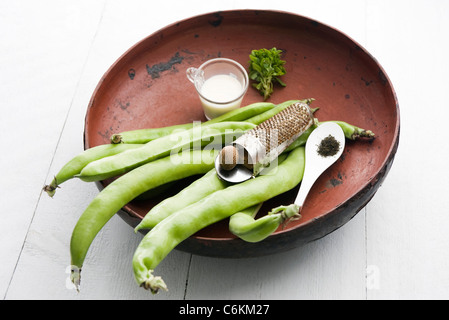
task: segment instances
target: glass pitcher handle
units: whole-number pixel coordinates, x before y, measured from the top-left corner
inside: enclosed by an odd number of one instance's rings
[[[191,67],[186,70],[187,79],[188,78],[192,83],[196,83],[194,82],[202,79],[204,75],[204,71],[194,67]],[[198,77],[201,77],[199,80]]]

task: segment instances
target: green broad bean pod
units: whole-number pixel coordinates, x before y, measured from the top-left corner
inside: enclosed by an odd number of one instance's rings
[[[229,186],[230,184],[220,179],[217,174],[215,168],[214,168],[200,178],[196,180],[188,186],[175,195],[160,202],[150,210],[136,227],[135,232],[144,229],[152,229],[160,222],[172,214],[196,202],[210,194],[216,191],[221,190]]]
[[[63,183],[68,180],[73,178],[80,173],[83,168],[91,162],[129,150],[144,146],[140,144],[116,145],[106,144],[93,147],[85,150],[71,159],[71,160],[66,163],[54,177],[50,184],[44,186],[43,189],[49,196],[53,197],[55,193],[57,188]]]
[[[339,125],[343,130],[346,139],[352,140],[356,140],[364,138],[373,139],[376,135],[370,130],[366,130],[362,128],[356,126],[342,121],[327,121],[319,122],[317,118],[315,118],[315,124],[310,127],[299,137],[289,146],[287,148],[284,152],[288,152],[300,146],[304,146],[306,143],[308,138],[314,129],[321,124],[327,122],[333,122]]]
[[[176,125],[157,128],[151,128],[132,130],[119,133],[111,136],[111,143],[115,144],[120,143],[136,143],[143,144],[148,142],[171,134],[177,131],[190,129],[194,126],[194,122],[190,123]],[[243,121],[249,118],[269,110],[275,107],[274,104],[266,102],[258,102],[228,112],[216,118],[207,121],[201,124],[204,125],[208,125],[221,122],[238,121]]]
[[[212,150],[193,150],[159,159],[139,167],[118,178],[100,192],[87,207],[79,219],[73,231],[71,239],[70,248],[72,269],[71,278],[78,289],[80,279],[80,273],[87,253],[90,246],[97,234],[103,227],[121,208],[139,195],[149,190],[170,182],[182,179],[191,176],[208,172],[214,167],[214,161],[219,152]]]
[[[137,144],[144,144],[148,142],[171,134],[174,132],[181,130],[186,130],[191,129],[194,125],[193,121],[192,123],[188,123],[169,126],[162,127],[158,128],[150,128],[131,130],[111,135],[110,142],[113,144],[130,144],[128,143]]]
[[[267,102],[258,102],[230,111],[224,114],[213,119],[209,120],[204,123],[211,124],[220,122],[237,121],[244,121],[259,114],[263,113],[276,107],[273,103]]]
[[[147,191],[143,193],[136,198],[136,200],[146,200],[153,199],[164,194],[164,193],[168,191],[175,186],[178,182],[179,181],[171,181],[155,188]]]
[[[229,228],[230,232],[245,241],[250,242],[259,242],[271,235],[280,225],[293,218],[299,218],[299,215],[290,216],[286,214],[265,215],[256,220],[255,217],[263,204],[261,203],[245,209],[232,215],[229,220]],[[284,153],[278,157],[278,165],[282,163],[286,158],[286,154]],[[300,169],[301,181],[304,171],[304,162],[303,165]]]
[[[255,220],[259,205],[248,208],[240,212],[234,214],[230,217],[229,226],[230,232],[245,241],[253,243],[263,241],[280,227],[288,221],[300,219],[301,217],[299,213],[293,210],[288,210],[277,213],[270,213]]]
[[[149,142],[141,147],[89,163],[80,173],[77,177],[86,182],[102,180],[122,174],[141,165],[183,150],[202,147],[216,143],[217,139],[221,145],[225,141],[234,139],[248,130],[254,128],[255,124],[244,122],[221,122],[205,126],[200,125],[188,130],[184,130],[180,132],[171,134]]]
[[[343,121],[324,121],[317,124],[328,122],[332,122],[336,123],[342,128],[346,138],[350,139],[351,140],[356,140],[360,138],[366,138],[370,139],[375,138],[375,133],[370,130],[366,130],[362,128],[356,126]]]
[[[304,160],[304,148],[300,147],[290,152],[286,159],[271,172],[246,181],[215,192],[164,219],[146,234],[137,248],[133,257],[133,268],[136,281],[139,285],[155,293],[160,289],[166,289],[165,282],[159,277],[153,275],[153,271],[164,258],[181,242],[198,231],[214,223],[224,219],[250,206],[256,205],[294,188],[302,179],[301,170]]]

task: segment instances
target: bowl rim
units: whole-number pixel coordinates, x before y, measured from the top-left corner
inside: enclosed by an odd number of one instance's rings
[[[259,9],[231,9],[233,10],[212,11],[191,16],[171,23],[153,32],[137,42],[120,55],[108,69],[104,73],[97,84],[92,94],[87,107],[84,122],[83,143],[84,149],[90,148],[87,140],[88,134],[88,115],[95,102],[95,98],[102,87],[103,83],[110,73],[130,54],[149,39],[181,23],[215,15],[242,13],[253,13],[258,14],[267,13],[281,15],[287,15],[292,17],[306,20],[312,23],[320,25],[329,31],[335,32],[358,47],[379,69],[386,84],[389,88],[390,93],[392,94],[395,105],[396,119],[392,142],[385,158],[379,168],[364,184],[359,187],[352,197],[329,210],[312,219],[305,222],[284,230],[278,230],[268,237],[284,236],[287,233],[315,224],[319,224],[322,220],[331,215],[338,214],[351,199],[361,197],[368,192],[371,187],[384,179],[391,167],[399,145],[400,131],[400,112],[398,98],[391,80],[383,67],[375,57],[365,48],[350,36],[338,29],[327,24],[307,16],[296,13],[283,10]],[[225,241],[235,241],[236,237],[226,237],[214,238],[203,236],[192,235],[192,237],[200,241],[220,242]],[[131,217],[140,220],[141,218],[135,215],[127,204],[121,210]],[[105,187],[103,180],[95,183],[100,191]],[[373,194],[356,212],[360,211],[371,199],[375,195]]]

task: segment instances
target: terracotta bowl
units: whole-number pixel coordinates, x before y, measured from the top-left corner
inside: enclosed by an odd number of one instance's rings
[[[282,79],[288,86],[276,89],[269,101],[277,103],[292,99],[315,98],[312,106],[320,108],[316,115],[319,120],[341,120],[375,132],[376,138],[372,141],[348,141],[342,157],[320,177],[310,192],[302,212],[302,219],[291,223],[285,228],[277,230],[272,236],[259,243],[246,243],[229,233],[227,219],[202,230],[179,245],[177,249],[200,255],[220,257],[248,257],[266,255],[290,249],[322,237],[342,226],[370,201],[385,178],[392,164],[398,146],[400,125],[398,103],[390,80],[378,62],[361,46],[338,30],[317,21],[295,14],[276,11],[237,10],[206,14],[186,19],[170,25],[140,41],[123,54],[102,77],[91,99],[85,120],[84,144],[86,148],[108,143],[111,134],[134,129],[167,126],[205,119],[199,99],[192,85],[186,77],[186,69],[192,66],[197,67],[207,60],[218,56],[236,60],[247,68],[251,50],[275,47],[284,51],[287,73]],[[153,206],[164,198],[176,193],[187,181],[150,200],[133,200],[118,213],[133,228]],[[259,214],[266,214],[272,207],[293,202],[300,186],[265,203]],[[263,100],[255,89],[249,88],[242,105]],[[97,184],[101,190],[111,181],[103,181]]]

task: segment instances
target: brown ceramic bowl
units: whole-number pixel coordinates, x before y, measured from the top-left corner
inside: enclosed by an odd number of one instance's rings
[[[342,120],[375,132],[375,141],[348,141],[343,155],[336,164],[323,173],[310,192],[302,212],[302,219],[291,223],[261,242],[253,244],[235,238],[228,230],[228,221],[223,221],[202,230],[179,245],[178,249],[200,255],[223,257],[244,257],[265,255],[290,249],[327,235],[347,222],[370,201],[386,176],[391,166],[398,146],[400,125],[398,104],[393,87],[383,69],[373,57],[358,44],[337,30],[317,21],[295,14],[276,11],[237,10],[206,14],[186,19],[170,25],[140,41],[120,57],[103,76],[94,92],[87,111],[84,136],[85,148],[107,143],[112,134],[128,130],[172,125],[205,119],[199,99],[193,86],[186,77],[186,69],[192,66],[198,67],[206,60],[217,57],[232,58],[247,67],[251,50],[275,47],[284,51],[287,73],[282,79],[288,86],[276,89],[269,101],[277,103],[292,99],[315,98],[312,106],[320,108],[316,115],[319,120]],[[135,226],[152,207],[162,199],[180,190],[180,185],[151,200],[133,200],[118,213],[130,226]],[[265,202],[260,214],[265,214],[273,207],[294,202],[298,188]],[[261,95],[250,87],[242,105],[261,101]],[[110,182],[103,181],[97,185],[102,188]]]

